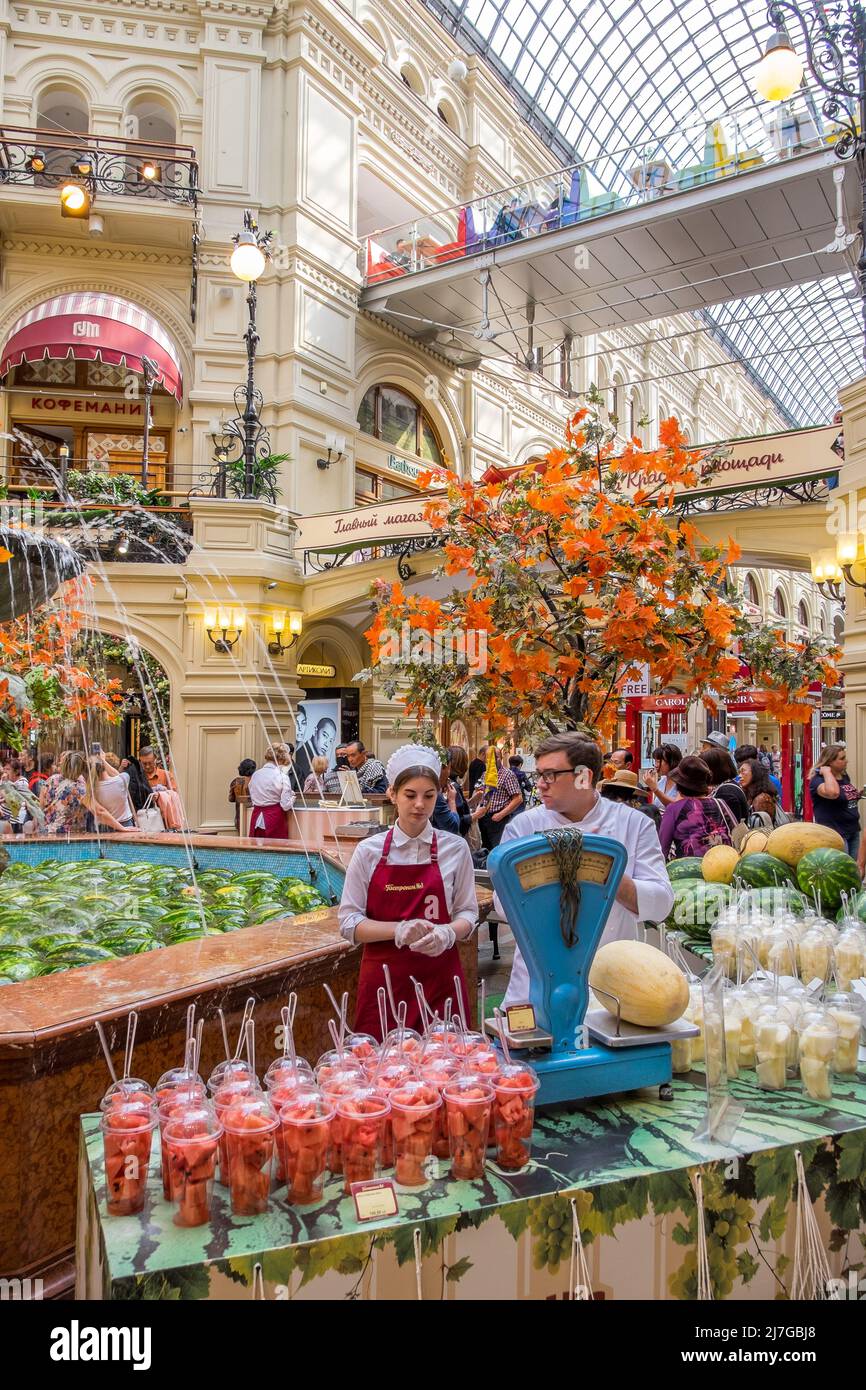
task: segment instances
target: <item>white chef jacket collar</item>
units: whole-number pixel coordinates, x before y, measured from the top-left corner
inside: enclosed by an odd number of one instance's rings
[[[431,843],[433,838],[434,830],[432,823],[428,820],[423,830],[416,836],[410,836],[403,831],[398,822],[394,822],[392,842],[396,847],[401,847],[408,842],[420,840],[426,843]]]

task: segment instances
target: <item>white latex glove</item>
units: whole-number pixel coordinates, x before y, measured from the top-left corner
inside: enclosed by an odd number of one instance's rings
[[[412,942],[410,949],[415,952],[431,957],[437,957],[451,948],[456,943],[456,933],[450,925],[444,924],[430,924],[426,933],[420,940]]]
[[[415,942],[426,935],[430,924],[420,919],[409,919],[400,922],[395,930],[394,942],[397,947],[402,948]]]

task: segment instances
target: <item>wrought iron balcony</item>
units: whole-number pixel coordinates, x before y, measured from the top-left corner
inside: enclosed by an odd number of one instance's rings
[[[10,126],[0,126],[0,188],[5,185],[60,189],[71,181],[81,181],[95,200],[104,195],[122,195],[197,207],[198,167],[195,149],[191,147],[90,134],[77,135]]]

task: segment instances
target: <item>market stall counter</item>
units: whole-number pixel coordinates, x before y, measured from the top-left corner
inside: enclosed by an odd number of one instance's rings
[[[0,991],[0,1277],[40,1277],[46,1297],[61,1294],[72,1286],[75,1213],[75,1180],[79,1116],[97,1108],[108,1078],[94,1025],[101,1020],[121,1071],[126,1015],[134,1008],[139,1016],[135,1058],[137,1072],[155,1078],[182,1060],[188,1005],[194,1002],[205,1021],[201,1066],[208,1072],[222,1057],[222,1044],[216,1009],[223,1009],[232,1041],[237,1038],[246,998],[256,997],[256,1029],[263,1049],[271,1047],[289,991],[298,992],[296,1028],[299,1049],[315,1058],[329,1046],[327,1023],[331,1011],[323,987],[327,983],[337,997],[348,991],[350,1012],[354,1007],[360,953],[339,937],[336,906],[345,870],[334,858],[319,852],[312,858],[302,844],[211,836],[117,836],[70,840],[23,838],[10,843],[11,866],[59,861],[68,881],[82,861],[172,866],[192,862],[198,873],[265,874],[281,879],[295,876],[314,886],[331,905],[216,934],[4,985]],[[477,977],[477,947],[474,940],[460,948],[471,998]]]
[[[796,1152],[802,1153],[806,1182],[833,1277],[846,1281],[866,1229],[866,1085],[852,1078],[838,1078],[831,1104],[817,1104],[799,1092],[770,1094],[744,1078],[731,1083],[732,1096],[745,1110],[730,1146],[695,1138],[707,1111],[703,1073],[675,1078],[673,1103],[658,1101],[657,1089],[546,1109],[537,1116],[530,1164],[518,1172],[506,1172],[489,1157],[481,1180],[456,1182],[447,1177],[448,1164],[422,1189],[397,1188],[398,1215],[362,1223],[340,1177],[327,1180],[321,1201],[305,1207],[288,1205],[286,1186],[274,1190],[264,1215],[233,1217],[226,1188],[215,1186],[210,1223],[179,1230],[159,1180],[158,1139],[141,1214],[111,1218],[106,1210],[102,1139],[96,1114],[82,1117],[77,1254],[77,1295],[93,1299],[240,1299],[254,1297],[256,1266],[261,1266],[266,1299],[548,1299],[569,1297],[573,1279],[586,1298],[695,1299],[697,1210],[693,1175],[700,1169],[713,1297],[760,1298],[787,1297],[792,1283],[797,1204]],[[576,1214],[586,1260],[573,1263],[572,1225]]]

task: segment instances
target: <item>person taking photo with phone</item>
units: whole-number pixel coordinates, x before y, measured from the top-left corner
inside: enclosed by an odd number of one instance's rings
[[[673,907],[674,895],[659,844],[658,835],[652,822],[640,811],[619,802],[603,799],[596,788],[602,769],[602,753],[597,744],[577,733],[563,732],[545,739],[536,749],[536,783],[543,805],[527,810],[506,825],[501,838],[501,845],[553,828],[573,825],[585,833],[610,837],[624,845],[629,859],[599,945],[613,940],[634,937],[637,922],[662,923]],[[512,971],[502,1007],[525,1002],[529,999],[529,975],[519,949],[515,949]],[[497,913],[506,918],[500,902],[496,900]]]

